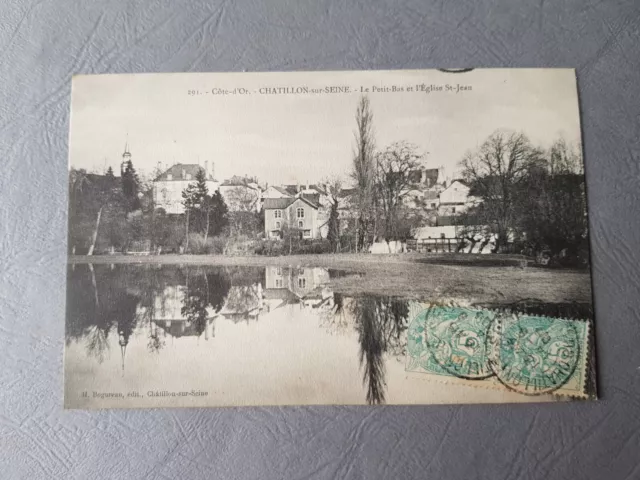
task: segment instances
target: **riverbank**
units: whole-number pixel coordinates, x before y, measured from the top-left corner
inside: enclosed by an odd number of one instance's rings
[[[463,298],[472,303],[478,302],[507,304],[527,300],[551,303],[575,302],[588,304],[592,301],[589,271],[534,268],[523,257],[505,255],[435,254],[427,255],[414,253],[394,255],[348,254],[322,255],[298,255],[275,257],[256,256],[188,255],[138,256],[120,255],[96,256],[69,256],[69,264],[161,264],[174,265],[315,267],[348,272],[352,274],[332,278],[330,287],[336,292],[348,295],[370,294],[399,296],[420,299],[438,299]]]

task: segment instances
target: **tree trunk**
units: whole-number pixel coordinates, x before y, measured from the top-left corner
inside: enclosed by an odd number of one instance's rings
[[[96,221],[96,225],[92,236],[92,242],[88,251],[87,255],[89,256],[93,255],[93,253],[95,246],[97,238],[99,226],[100,224],[101,216],[103,209],[103,207],[101,207],[98,212]]]
[[[358,242],[360,235],[360,215],[358,212],[358,216],[356,218],[356,253],[358,253]]]
[[[94,292],[95,304],[97,310],[99,307],[99,298],[98,294],[97,285],[93,264],[89,263],[88,265],[90,270],[92,283]]]
[[[205,247],[206,249],[206,244],[208,237],[210,225],[210,215],[208,211],[207,212],[206,227],[205,231],[204,240]]]
[[[186,212],[185,233],[185,244],[184,253],[186,254],[187,252],[189,240],[189,211],[187,208]]]

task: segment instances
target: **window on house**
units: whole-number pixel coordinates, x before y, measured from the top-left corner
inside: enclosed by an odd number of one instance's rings
[[[275,284],[277,289],[278,288],[282,288],[283,284],[283,283],[282,279],[276,279]]]
[[[277,218],[282,218],[282,210],[274,210],[274,217]]]
[[[166,188],[163,188],[161,192],[162,194],[162,199],[163,203],[168,203],[169,199],[169,195],[168,192]]]
[[[454,207],[452,207],[452,213],[456,213],[456,208]]]
[[[299,221],[298,224],[298,228],[302,228],[300,229],[304,228],[304,221]]]
[[[302,208],[297,208],[296,214],[297,218],[304,218],[304,209]]]
[[[281,227],[281,222],[277,221],[275,223],[275,227],[276,229],[280,229]]]
[[[311,237],[311,230],[304,230],[304,237],[308,237],[307,238]]]
[[[306,288],[306,278],[298,278],[298,287],[301,288]]]
[[[441,239],[445,239],[445,233],[441,233],[440,236]]]
[[[431,203],[431,208],[436,208],[436,203]]]
[[[277,267],[276,270],[276,275],[281,276],[282,276],[282,269],[281,267]]]
[[[167,174],[167,180],[171,181],[173,179],[172,174]]]

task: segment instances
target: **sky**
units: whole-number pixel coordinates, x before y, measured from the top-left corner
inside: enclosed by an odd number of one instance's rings
[[[126,142],[137,171],[147,178],[157,168],[167,168],[176,163],[213,163],[215,179],[223,180],[234,175],[255,175],[261,183],[276,184],[314,183],[335,175],[347,178],[353,156],[356,107],[364,89],[371,102],[376,145],[380,150],[395,141],[411,141],[424,156],[424,166],[428,168],[443,167],[446,176],[456,177],[459,162],[467,151],[476,149],[496,129],[523,131],[536,145],[547,147],[560,135],[572,142],[580,142],[580,125],[575,73],[573,69],[477,69],[464,73],[447,73],[435,70],[338,72],[238,73],[197,73],[76,76],[73,81],[69,155],[69,166],[100,172],[111,166],[118,175]],[[279,88],[318,90],[334,87],[349,87],[348,93],[271,93]],[[457,91],[458,83],[471,88]],[[239,94],[239,88],[249,93]]]

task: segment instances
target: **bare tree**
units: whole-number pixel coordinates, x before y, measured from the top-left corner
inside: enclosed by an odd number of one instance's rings
[[[358,104],[355,117],[356,121],[355,142],[351,175],[356,188],[355,198],[357,210],[356,227],[356,253],[359,244],[366,245],[367,227],[373,216],[374,208],[375,154],[375,144],[373,126],[373,113],[367,96],[362,96]]]
[[[339,177],[336,176],[324,181],[327,196],[329,199],[329,203],[330,213],[327,221],[328,225],[328,233],[327,237],[330,241],[332,252],[337,253],[341,251],[340,239],[340,231],[339,208],[340,194],[342,190],[342,182]]]
[[[234,235],[245,233],[254,233],[258,226],[257,213],[257,206],[260,198],[259,191],[248,186],[238,185],[228,190],[224,195],[226,201],[229,209],[229,219]]]
[[[470,186],[472,195],[481,197],[483,201],[479,209],[484,221],[488,223],[497,235],[497,246],[502,247],[507,241],[509,233],[517,223],[517,213],[516,196],[521,185],[532,168],[543,166],[545,162],[541,151],[533,147],[527,137],[522,133],[497,130],[475,151],[466,154],[460,164],[463,176]]]
[[[399,236],[400,211],[403,204],[403,200],[414,185],[412,181],[412,173],[419,169],[424,156],[419,153],[416,146],[407,142],[395,142],[376,155],[377,170],[376,175],[376,184],[378,196],[384,215],[384,232],[386,240],[397,240]]]
[[[548,163],[549,173],[553,175],[571,173],[576,174],[580,174],[584,173],[582,155],[580,145],[567,142],[564,137],[560,136],[554,142],[549,150],[548,156],[549,158]]]

